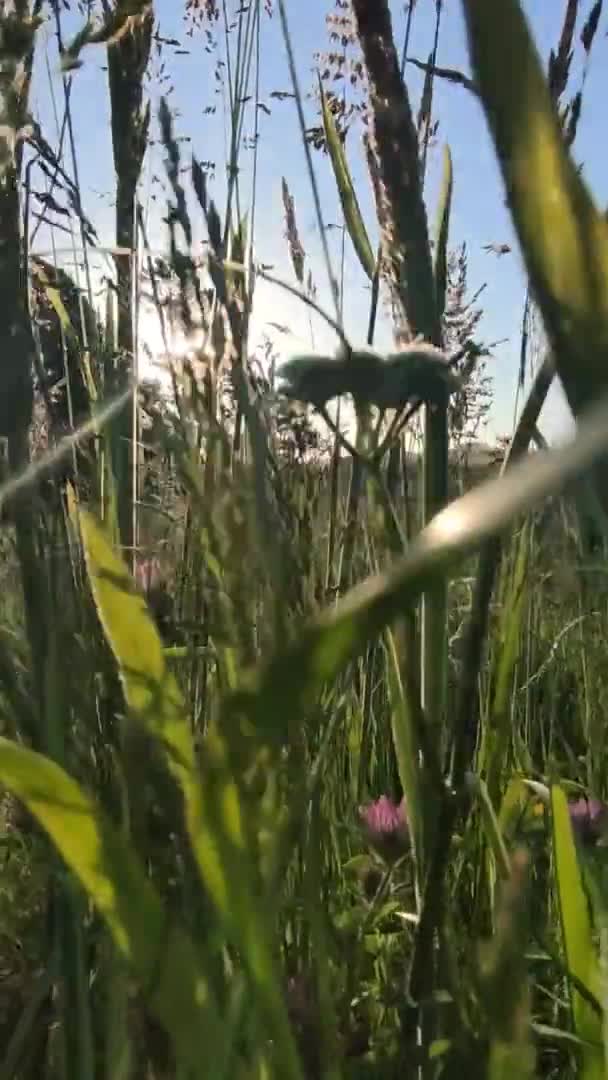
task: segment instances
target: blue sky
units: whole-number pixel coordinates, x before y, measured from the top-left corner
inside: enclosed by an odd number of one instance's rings
[[[443,143],[449,141],[454,163],[455,186],[450,240],[453,246],[466,241],[469,254],[469,283],[472,291],[485,283],[483,337],[488,341],[508,339],[496,352],[489,369],[494,381],[495,399],[488,436],[511,431],[525,278],[503,198],[502,185],[481,108],[466,90],[436,81],[434,111],[440,123],[436,148],[431,155],[425,192],[431,225],[436,205]],[[278,15],[263,21],[260,99],[271,108],[271,116],[261,112],[255,246],[259,261],[274,264],[276,273],[293,281],[284,238],[281,179],[284,174],[294,195],[301,238],[322,300],[329,308],[329,294],[294,103],[269,99],[270,91],[291,89]],[[205,52],[201,33],[185,38],[181,0],[155,0],[162,35],[182,39],[189,55],[174,55],[175,50],[166,48],[163,58],[173,89],[168,100],[177,111],[177,134],[190,136],[197,157],[217,161],[216,181],[210,187],[221,209],[225,190],[226,102],[212,77],[216,57],[224,55],[222,40],[214,57]],[[112,205],[113,173],[103,49],[90,47],[83,55],[84,67],[76,74],[72,99],[81,183],[86,210],[97,225],[102,243],[112,243],[113,217]],[[584,109],[575,151],[593,193],[602,205],[608,200],[608,157],[604,150],[604,104],[608,97],[605,26],[600,27],[587,77]],[[287,10],[302,89],[313,87],[315,53],[329,48],[324,16],[332,9],[332,0],[287,0]],[[259,290],[253,335],[258,335],[268,320],[289,325],[294,334],[276,343],[287,352],[310,345],[308,315],[294,299],[264,284]],[[370,293],[353,253],[348,250],[345,275],[344,325],[353,343],[364,340]],[[437,63],[468,71],[461,3],[446,0]],[[545,59],[558,38],[565,0],[528,0],[526,8],[538,47]],[[163,247],[162,198],[151,177],[163,173],[160,149],[152,148],[148,157],[140,194],[150,213],[151,244]],[[347,141],[347,152],[368,230],[375,238],[373,201],[357,132]],[[435,0],[418,0],[410,54],[425,60],[433,43]],[[34,87],[34,105],[52,141],[56,126],[46,59],[40,54]],[[325,223],[341,221],[335,185],[327,157],[314,153]],[[560,393],[554,393],[545,410],[540,427],[549,438],[560,438],[570,429],[569,415]],[[63,107],[51,27],[44,33],[57,108]],[[413,107],[418,107],[422,76],[409,66],[407,76]],[[483,246],[494,241],[511,243],[514,253],[499,259],[483,251]],[[401,46],[404,3],[393,3],[395,37]],[[244,203],[248,200],[251,152],[242,152]],[[161,87],[156,60],[148,87],[156,107]],[[333,348],[332,336],[316,324],[315,346]],[[341,238],[335,231],[328,234],[336,268]],[[391,344],[390,327],[382,325],[377,342],[382,348]],[[317,123],[312,99],[306,100],[307,123]],[[581,65],[574,64],[571,88],[576,90],[581,74]],[[252,132],[253,110],[249,107],[244,130]],[[216,104],[215,116],[204,115],[205,107]],[[582,6],[585,16],[592,0]],[[185,161],[191,149],[185,144]],[[65,247],[65,236],[56,242]]]

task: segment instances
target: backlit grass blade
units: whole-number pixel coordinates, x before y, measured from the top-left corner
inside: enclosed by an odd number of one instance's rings
[[[328,149],[335,176],[347,230],[362,267],[369,279],[373,280],[376,269],[376,261],[362,217],[355,189],[351,177],[342,142],[339,135],[320,79],[319,80],[323,122]]]
[[[208,1076],[205,1060],[201,1060],[201,1045],[206,1046],[206,1054],[222,1056],[222,1027],[216,1006],[199,965],[193,942],[178,928],[170,925],[157,893],[122,835],[108,821],[93,801],[66,772],[49,759],[0,737],[0,778],[13,795],[22,801],[46,831],[66,863],[81,883],[107,922],[118,949],[128,960],[155,1012],[172,1037],[178,1059],[190,1068],[194,1077]]]
[[[438,317],[443,318],[445,306],[448,272],[447,265],[449,228],[453,187],[453,175],[452,160],[449,145],[444,147],[444,161],[442,185],[438,209],[434,256],[433,261],[437,309]]]
[[[599,1001],[601,994],[601,983],[598,957],[593,939],[588,901],[583,886],[570,819],[566,794],[555,784],[551,790],[552,822],[556,885],[561,917],[563,941],[568,971]],[[602,1018],[589,1001],[570,983],[573,1022],[576,1035],[583,1041],[592,1045],[581,1049],[581,1077],[585,1080],[604,1080],[604,1068],[602,1034]]]
[[[556,366],[575,416],[608,384],[608,225],[595,207],[561,137],[559,124],[542,68],[519,3],[515,0],[463,0],[467,25],[473,77],[478,86],[495,143],[511,211],[531,281],[554,353]]]

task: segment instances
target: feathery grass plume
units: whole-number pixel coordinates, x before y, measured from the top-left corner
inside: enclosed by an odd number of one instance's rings
[[[207,23],[212,24],[219,21],[220,17],[220,9],[217,0],[185,0],[185,9],[187,18],[191,19],[195,24],[202,24],[206,21]]]
[[[135,276],[136,216],[135,212],[137,187],[147,146],[150,117],[149,103],[143,104],[143,82],[150,55],[154,19],[152,5],[141,0],[134,5],[132,0],[116,0],[107,22],[119,28],[107,38],[107,50],[113,151],[116,174],[116,246],[127,250],[129,254],[116,257],[117,296],[117,341],[119,362],[124,370],[116,371],[120,385],[128,369],[132,368],[134,347],[133,294]],[[119,480],[119,527],[123,544],[128,548],[134,547],[136,527],[136,477],[135,458],[138,442],[137,410],[125,410],[118,421],[118,438],[115,464]]]
[[[90,18],[76,34],[68,45],[61,47],[62,70],[66,72],[81,68],[80,52],[89,44],[118,44],[150,18],[153,10],[151,0],[115,0],[112,7],[108,0],[103,0],[104,19],[97,24]]]
[[[597,0],[591,9],[586,22],[581,32],[580,39],[586,54],[589,55],[598,27],[603,5],[603,0]]]
[[[438,121],[433,122],[433,102],[434,80],[432,69],[436,63],[438,51],[443,10],[443,0],[435,0],[435,24],[432,50],[429,56],[430,69],[425,78],[425,82],[417,124],[419,141],[422,136],[422,142],[420,154],[421,162],[421,177],[424,184],[428,154],[431,141],[438,129]]]
[[[296,220],[294,199],[290,192],[286,179],[282,177],[282,195],[285,217],[286,236],[288,244],[289,252],[296,277],[300,284],[304,286],[304,271],[305,253],[300,239]]]
[[[548,72],[549,86],[552,97],[557,101],[567,87],[573,55],[573,42],[579,6],[579,0],[567,0],[563,24],[557,51],[551,50],[549,59]]]
[[[401,300],[412,336],[422,334],[427,341],[440,345],[440,329],[434,302],[434,286],[426,214],[422,194],[417,135],[407,91],[402,79],[393,39],[390,12],[386,0],[371,4],[364,0],[352,0],[356,26],[367,71],[372,122],[372,145],[377,164],[378,183],[374,184],[385,255],[390,265],[392,282]]]
[[[369,145],[375,161],[372,175],[385,260],[389,268],[389,280],[404,317],[410,338],[422,337],[425,342],[441,347],[442,335],[423,194],[419,144],[407,90],[403,80],[393,38],[388,0],[379,0],[373,5],[363,0],[353,0],[356,28],[367,72],[372,136]],[[430,724],[437,732],[441,730],[445,716],[447,653],[446,641],[447,593],[445,582],[439,580],[424,594],[421,610],[421,683],[422,703]],[[426,526],[448,499],[448,433],[447,416],[448,390],[446,386],[432,405],[427,405],[424,416],[423,495],[422,518]]]

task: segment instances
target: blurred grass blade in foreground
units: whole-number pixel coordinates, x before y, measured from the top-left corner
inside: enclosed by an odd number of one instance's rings
[[[550,91],[518,0],[462,0],[468,31],[472,71],[481,95],[499,159],[508,201],[536,300],[541,310],[559,375],[575,417],[608,385],[608,226],[603,215],[598,212],[573,161],[566,150]],[[516,57],[517,77],[513,78],[513,64]]]
[[[171,1036],[178,1059],[192,1071],[190,1075],[201,1078],[209,1074],[201,1060],[201,1042],[211,1056],[223,1057],[222,1028],[216,1006],[197,961],[197,954],[192,941],[179,929],[170,925],[158,895],[124,839],[106,819],[102,812],[71,777],[47,758],[0,737],[0,777],[9,790],[26,805],[49,835],[60,854],[84,887],[108,924],[117,947],[128,960],[155,1012]]]
[[[552,817],[556,886],[561,918],[563,941],[568,969],[597,1002],[601,997],[601,983],[598,957],[593,939],[588,900],[584,888],[578,860],[566,795],[559,786],[554,785],[551,790]],[[601,1080],[605,1077],[603,1045],[602,1016],[572,984],[570,990],[575,1034],[588,1045],[581,1049],[581,1067],[580,1077],[584,1080]]]

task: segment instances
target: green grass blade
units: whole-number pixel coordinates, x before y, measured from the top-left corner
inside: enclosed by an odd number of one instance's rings
[[[597,210],[563,142],[558,121],[539,59],[518,0],[463,0],[474,79],[480,90],[499,159],[511,211],[531,281],[533,292],[542,312],[560,378],[575,416],[608,384],[608,224]],[[517,57],[517,78],[513,77],[513,57]]]
[[[201,1044],[211,1056],[221,1053],[222,1028],[216,1006],[197,961],[193,943],[179,928],[170,926],[158,895],[121,834],[113,828],[93,801],[66,772],[47,758],[0,737],[0,778],[12,794],[22,800],[48,834],[64,860],[86,890],[106,921],[118,948],[127,959],[142,985],[155,1012],[172,1037],[177,1055],[199,1078],[209,1074],[201,1062]]]
[[[551,791],[553,836],[556,882],[561,917],[563,940],[568,970],[599,1001],[601,993],[599,962],[593,939],[588,903],[581,877],[566,796],[559,786],[553,785]],[[573,1022],[576,1035],[586,1043],[592,1044],[581,1051],[581,1080],[603,1080],[604,1075],[602,1019],[590,1003],[575,987],[570,984]]]
[[[340,138],[320,79],[319,80],[323,122],[328,149],[337,185],[346,227],[362,267],[370,281],[375,277],[376,261],[374,255],[360,210],[359,204],[348,166],[343,146]]]
[[[479,767],[486,773],[489,796],[493,804],[497,805],[503,785],[502,779],[511,737],[511,710],[513,687],[513,677],[518,657],[522,620],[526,608],[530,539],[530,527],[527,523],[520,533],[519,542],[514,544],[514,565],[510,573],[506,572],[497,633],[497,655],[495,659],[492,683],[492,698],[488,723],[484,732],[482,761]]]
[[[468,786],[471,793],[475,795],[479,803],[481,814],[481,820],[487,843],[495,860],[498,876],[504,880],[508,880],[511,872],[511,865],[509,856],[495,811],[489,795],[487,786],[481,778],[471,774],[468,778]]]
[[[424,814],[425,816],[424,781],[422,773],[421,758],[423,749],[417,736],[411,712],[411,705],[402,681],[396,642],[394,635],[389,629],[386,633],[386,646],[388,673],[388,691],[390,706],[393,739],[400,780],[406,799],[408,819],[413,842],[416,867],[420,877],[420,868],[424,866],[425,844]],[[411,662],[413,658],[407,658],[407,662]]]
[[[530,895],[527,887],[528,871],[528,856],[519,850],[514,853],[510,873],[502,885],[496,920],[496,933],[492,943],[489,970],[484,972],[482,980],[483,998],[489,1021],[490,1039],[487,1073],[488,1080],[532,1079],[535,1074],[535,1055],[531,1038],[530,996],[528,986],[525,953],[529,932]]]
[[[445,309],[448,270],[447,265],[449,228],[453,188],[453,171],[451,153],[447,144],[444,149],[444,160],[442,186],[439,201],[433,266],[438,317],[442,319]]]

